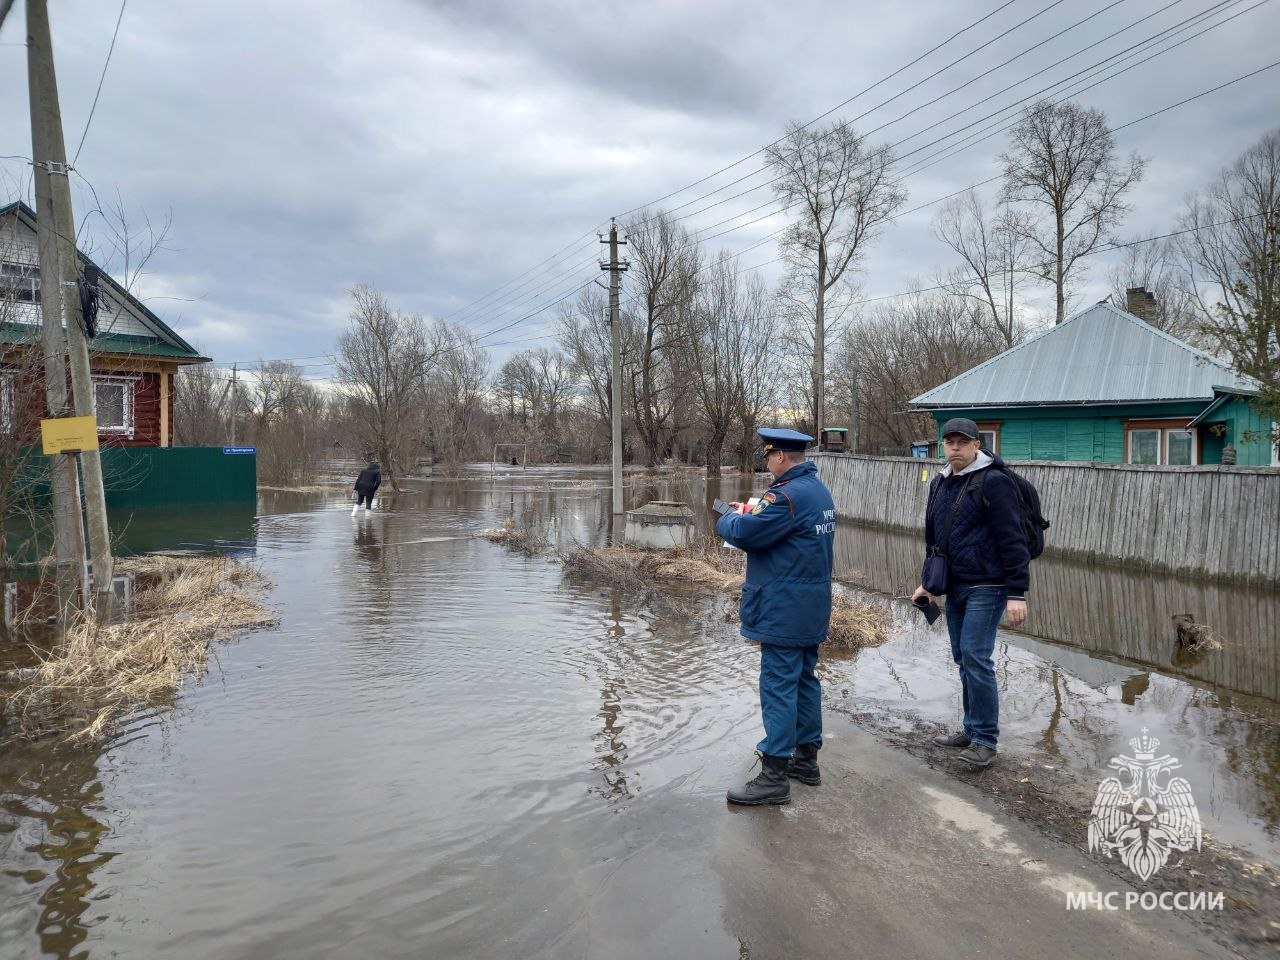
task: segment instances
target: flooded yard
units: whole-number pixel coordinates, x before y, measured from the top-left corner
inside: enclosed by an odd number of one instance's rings
[[[209,677],[185,689],[175,710],[138,715],[107,747],[90,751],[8,743],[0,754],[0,957],[499,957],[631,955],[659,917],[672,956],[743,957],[753,913],[724,864],[738,818],[727,816],[722,791],[743,774],[758,734],[757,651],[720,618],[571,579],[548,559],[511,553],[474,535],[509,518],[544,529],[561,546],[602,543],[609,531],[607,474],[583,468],[548,468],[421,483],[354,519],[344,495],[265,493],[257,511],[155,511],[133,517],[126,537],[133,550],[219,550],[254,558],[275,586],[269,598],[282,626],[218,648]],[[1002,632],[996,656],[1004,709],[1002,747],[1101,778],[1108,759],[1145,725],[1182,762],[1209,832],[1270,862],[1280,860],[1280,710],[1276,597],[1210,585],[1146,579],[1122,570],[1065,566],[1044,558],[1034,568],[1028,634]],[[958,688],[942,623],[930,630],[899,604],[899,629],[885,646],[823,661],[828,703],[889,728],[916,720],[950,722],[958,711]],[[843,526],[836,561],[842,577],[899,597],[912,589],[920,550],[909,536]],[[1168,615],[1189,611],[1223,635],[1225,648],[1194,662],[1177,656]],[[637,482],[629,502],[743,493],[750,479],[713,490]]]

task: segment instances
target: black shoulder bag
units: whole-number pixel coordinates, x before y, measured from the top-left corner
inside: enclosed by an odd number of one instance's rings
[[[953,500],[950,506],[941,536],[923,562],[921,574],[921,584],[929,594],[936,596],[946,594],[949,578],[946,552],[957,507],[973,479],[971,474]]]

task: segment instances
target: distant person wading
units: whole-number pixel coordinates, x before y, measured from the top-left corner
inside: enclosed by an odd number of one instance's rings
[[[356,502],[351,515],[356,516],[362,505],[367,513],[371,509],[376,493],[381,484],[382,480],[379,464],[375,461],[362,470],[355,481],[354,492]]]

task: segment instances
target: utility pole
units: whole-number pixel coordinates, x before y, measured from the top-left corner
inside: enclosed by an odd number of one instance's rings
[[[851,398],[850,411],[850,424],[848,438],[848,447],[847,452],[851,454],[856,453],[858,411],[858,370],[855,362],[850,369],[849,382]]]
[[[53,232],[55,259],[46,263],[43,245],[41,251],[42,292],[51,285],[61,292],[54,298],[61,311],[44,315],[45,327],[65,321],[66,344],[70,360],[75,414],[96,417],[94,391],[79,292],[80,274],[63,133],[46,0],[27,0],[27,19],[30,111],[33,135],[33,157],[36,182],[44,181],[44,192],[37,191],[37,222],[42,236],[46,224]],[[84,492],[94,585],[103,606],[107,605],[112,592],[113,565],[99,450],[93,449],[79,454],[84,476]]]
[[[231,392],[231,406],[230,410],[231,430],[231,443],[234,447],[238,442],[238,402],[239,398],[237,384],[238,364],[233,364],[232,376],[229,384]]]
[[[610,273],[609,297],[609,310],[611,337],[611,378],[612,510],[616,526],[618,518],[624,513],[624,503],[622,477],[622,395],[621,376],[620,283],[621,274],[626,271],[628,263],[618,261],[618,245],[625,245],[626,241],[619,241],[616,222],[611,219],[609,238],[609,261],[601,264],[601,269]]]
[[[40,300],[47,416],[59,417],[68,414],[66,358],[66,340],[61,321],[63,292],[61,288],[57,236],[52,217],[43,215],[52,205],[49,173],[37,152],[33,169],[37,208],[42,213],[37,218],[38,257],[41,277]],[[79,485],[74,454],[56,454],[50,460],[54,516],[55,583],[57,588],[59,618],[65,622],[84,581],[83,539],[79,499]],[[37,107],[36,57],[29,52],[29,90],[31,102],[33,145],[39,150],[41,124]]]

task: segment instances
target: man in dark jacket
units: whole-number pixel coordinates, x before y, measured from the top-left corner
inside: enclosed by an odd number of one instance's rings
[[[740,604],[741,635],[761,644],[761,663],[759,688],[765,737],[758,745],[763,771],[743,787],[727,791],[728,802],[747,805],[788,803],[790,796],[789,776],[814,787],[821,782],[816,756],[822,743],[821,688],[815,673],[819,645],[826,637],[830,620],[835,510],[831,494],[817,476],[815,464],[805,461],[804,448],[813,438],[791,430],[761,429],[766,467],[775,480],[751,511],[726,513],[717,523],[717,532],[726,542],[747,552],[746,576]]]
[[[1026,619],[1030,553],[1024,531],[1018,490],[998,457],[981,449],[980,433],[973,420],[958,418],[946,421],[942,433],[947,464],[930,487],[926,519],[926,555],[943,540],[947,566],[946,617],[953,658],[960,670],[963,712],[962,731],[933,739],[938,746],[963,749],[960,759],[974,766],[985,767],[995,759],[997,751],[999,700],[992,656],[998,624],[1006,611],[1011,625],[1020,626]],[[913,599],[931,596],[922,584],[914,592]]]
[[[373,501],[382,479],[379,465],[376,461],[371,463],[361,471],[356,480],[354,487],[357,502],[352,511],[354,517],[362,504],[366,512],[371,509]]]

